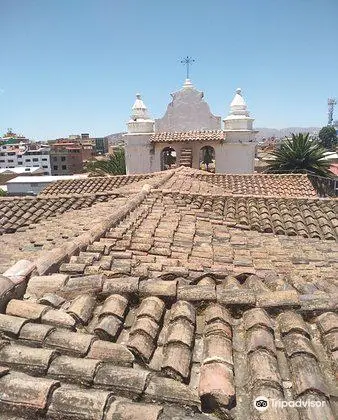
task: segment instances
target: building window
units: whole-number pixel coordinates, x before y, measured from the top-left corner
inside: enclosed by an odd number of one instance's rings
[[[23,163],[20,161],[18,161],[18,165],[22,165]]]
[[[65,161],[66,159],[65,155],[64,157],[63,155],[61,158],[61,161]]]
[[[31,162],[31,159],[25,159],[25,162]]]
[[[53,158],[53,161],[57,161],[57,157],[55,155]]]
[[[8,159],[8,163],[13,163],[14,162],[13,159]]]
[[[33,162],[38,162],[38,158],[33,158]]]
[[[66,165],[62,165],[62,170],[66,170],[67,168],[67,166]]]
[[[58,166],[56,165],[54,165],[53,168],[53,170],[58,170]]]
[[[45,158],[42,158],[42,161],[47,161],[49,159]]]

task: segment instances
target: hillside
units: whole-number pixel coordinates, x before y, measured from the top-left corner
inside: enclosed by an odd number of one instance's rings
[[[278,138],[282,138],[286,136],[290,136],[291,133],[305,133],[310,132],[308,133],[313,134],[318,133],[321,128],[319,127],[291,127],[280,129],[269,128],[261,127],[262,128],[257,127],[256,130],[260,131],[259,132],[256,137],[257,140],[260,140],[264,138],[274,137]]]

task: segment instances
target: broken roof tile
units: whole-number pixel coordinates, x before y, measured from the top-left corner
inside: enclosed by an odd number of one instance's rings
[[[231,408],[235,402],[235,389],[233,379],[233,374],[231,368],[221,363],[210,363],[202,365],[198,392],[201,399],[202,407],[206,412],[211,412],[223,408]]]

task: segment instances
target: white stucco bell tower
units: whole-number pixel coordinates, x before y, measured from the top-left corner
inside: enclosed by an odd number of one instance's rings
[[[127,124],[127,133],[124,137],[125,143],[126,165],[127,173],[146,173],[151,172],[151,162],[152,158],[151,147],[149,140],[150,136],[154,133],[154,120],[150,118],[147,108],[142,99],[140,94],[136,94],[136,99],[132,109],[132,113],[130,119]]]
[[[136,99],[134,104],[132,108],[132,113],[129,121],[127,124],[128,130],[128,134],[137,134],[154,133],[154,121],[149,117],[148,110],[142,99],[140,94],[136,94]]]
[[[248,110],[247,105],[242,95],[242,90],[238,88],[234,97],[230,105],[230,112],[228,116],[224,119],[224,130],[227,134],[226,135],[228,142],[252,142],[254,139],[257,132],[253,128],[253,124],[254,118],[251,118]]]
[[[254,173],[254,168],[255,144],[254,142],[257,131],[253,130],[253,123],[254,119],[250,117],[247,105],[242,95],[242,90],[238,88],[230,105],[230,111],[227,117],[223,120],[224,124],[225,142],[220,149],[218,159],[216,153],[217,171],[225,173]]]

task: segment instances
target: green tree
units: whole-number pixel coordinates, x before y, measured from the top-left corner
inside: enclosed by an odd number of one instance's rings
[[[0,197],[5,196],[7,195],[6,191],[5,191],[0,188]]]
[[[125,155],[124,148],[119,148],[115,150],[113,155],[110,155],[108,160],[98,160],[92,161],[87,164],[87,171],[90,172],[90,176],[95,176],[118,175],[122,175],[126,174]]]
[[[324,126],[320,131],[318,135],[319,137],[320,142],[325,149],[330,149],[335,148],[338,142],[336,130],[333,126]]]
[[[325,150],[318,142],[314,141],[309,138],[309,133],[305,134],[292,134],[292,139],[287,139],[282,143],[278,149],[271,153],[273,159],[267,168],[267,172],[274,173],[304,173],[326,177],[332,175],[329,169],[330,165],[328,161],[325,158]]]

